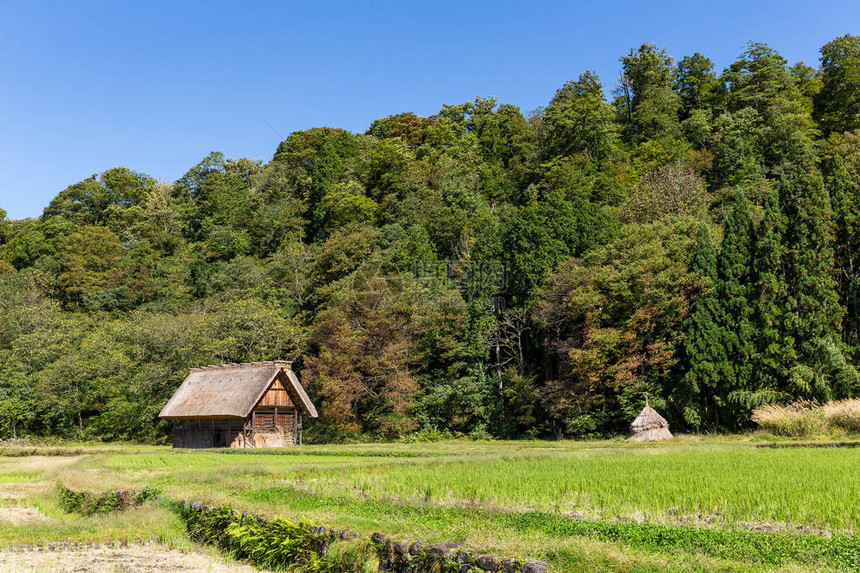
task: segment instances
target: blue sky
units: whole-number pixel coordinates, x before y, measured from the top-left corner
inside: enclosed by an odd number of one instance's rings
[[[860,1],[784,1],[518,2],[421,1],[379,2],[182,2],[23,2],[6,0],[0,19],[0,205],[12,218],[35,217],[61,189],[88,176],[121,165],[166,180],[175,180],[214,149],[230,156],[270,159],[279,141],[293,131],[323,125],[363,132],[373,119],[407,111],[429,116],[446,103],[461,103],[477,96],[494,96],[527,112],[548,102],[557,88],[586,69],[596,69],[609,92],[619,77],[619,57],[644,42],[656,42],[677,59],[699,50],[713,60],[719,72],[737,58],[748,40],[763,41],[778,49],[791,63],[801,60],[817,67],[819,47],[839,35],[860,33]]]

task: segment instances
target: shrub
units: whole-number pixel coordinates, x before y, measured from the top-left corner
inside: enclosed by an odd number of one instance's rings
[[[252,516],[234,513],[230,508],[211,509],[203,511],[181,504],[176,507],[185,521],[192,541],[213,545],[237,559],[246,560],[256,566],[278,571],[288,569],[306,573],[324,571],[324,566],[317,552],[313,550],[313,539],[310,525],[303,523],[295,524],[280,518],[268,521]]]
[[[753,411],[751,419],[763,429],[775,435],[790,437],[801,437],[823,432],[826,427],[825,416],[817,402],[802,400],[788,405],[770,404],[760,407]]]
[[[402,436],[401,441],[404,443],[429,443],[452,439],[453,435],[447,430],[440,430],[433,426],[424,429],[406,434]]]
[[[319,571],[321,567],[319,555],[311,549],[312,541],[310,527],[304,524],[294,524],[286,520],[276,518],[268,522],[252,519],[237,519],[234,515],[229,522],[225,532],[231,543],[233,556],[239,559],[244,559],[259,567],[276,570],[284,570],[290,566],[306,571]]]
[[[60,504],[64,511],[68,513],[80,513],[86,515],[97,513],[105,513],[113,511],[120,511],[139,506],[155,498],[159,491],[146,485],[141,491],[111,491],[99,493],[77,492],[69,489],[62,485],[59,490]]]

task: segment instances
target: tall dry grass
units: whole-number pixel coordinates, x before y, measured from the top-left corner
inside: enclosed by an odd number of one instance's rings
[[[807,401],[803,400],[786,405],[772,404],[763,406],[753,411],[752,420],[762,429],[778,436],[795,437],[803,437],[823,433],[829,431],[841,431],[851,433],[860,433],[860,399],[847,399],[820,405],[814,401]]]
[[[817,402],[802,400],[788,405],[770,404],[758,408],[753,411],[751,418],[759,427],[775,435],[790,437],[808,436],[824,432],[826,428],[826,422],[820,406]]]
[[[850,433],[860,433],[860,399],[848,399],[825,404],[823,407],[824,416],[829,428],[835,428],[843,430]]]

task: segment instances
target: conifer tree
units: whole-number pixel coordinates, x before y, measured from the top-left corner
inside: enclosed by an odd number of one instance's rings
[[[788,328],[796,340],[799,360],[807,362],[815,352],[817,339],[838,335],[841,331],[841,318],[844,310],[839,303],[836,289],[833,244],[836,236],[830,199],[820,174],[810,159],[790,166],[780,184],[780,197],[787,223],[785,237],[788,248],[786,258],[788,291],[793,303],[793,308],[788,308]]]
[[[673,401],[681,411],[685,422],[693,429],[700,429],[709,413],[716,411],[715,396],[726,366],[726,355],[722,345],[719,321],[720,307],[716,292],[717,270],[717,252],[708,225],[704,221],[699,225],[697,245],[691,263],[690,270],[695,280],[698,297],[692,307],[692,311],[683,324],[685,336],[684,342],[685,372],[673,396]]]
[[[828,162],[828,175],[826,181],[832,203],[835,227],[835,254],[839,280],[839,292],[847,314],[844,326],[845,342],[857,344],[860,339],[860,278],[860,225],[860,184],[852,178],[839,154],[835,154]]]
[[[752,255],[754,250],[753,239],[753,226],[749,203],[742,189],[737,191],[733,208],[724,224],[724,237],[718,261],[717,278],[717,291],[721,306],[721,337],[727,360],[722,381],[723,387],[720,395],[733,422],[737,419],[730,410],[727,400],[736,392],[749,391],[753,372],[752,359],[754,355],[752,313],[750,300],[753,277]]]
[[[755,376],[756,388],[760,399],[747,405],[754,406],[776,396],[777,389],[783,387],[790,367],[796,358],[793,336],[786,332],[785,310],[794,306],[788,295],[785,266],[787,250],[783,242],[786,231],[786,222],[780,206],[778,193],[775,189],[766,198],[764,216],[760,229],[754,267],[757,276],[754,323],[756,335],[756,347],[757,355]]]

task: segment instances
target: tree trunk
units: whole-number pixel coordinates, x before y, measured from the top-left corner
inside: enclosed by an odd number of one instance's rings
[[[500,345],[497,337],[495,346],[496,364],[497,374],[499,379],[498,386],[501,395],[503,393],[504,388],[501,369],[500,350]]]
[[[849,286],[852,298],[852,313],[855,324],[856,333],[858,337],[860,341],[860,310],[858,310],[858,298],[855,272],[853,266],[853,255],[850,238],[847,242],[846,240],[849,270]]]
[[[83,427],[82,414],[80,402],[80,388],[76,383],[75,387],[74,398],[74,403],[76,411],[79,429],[82,433]]]

